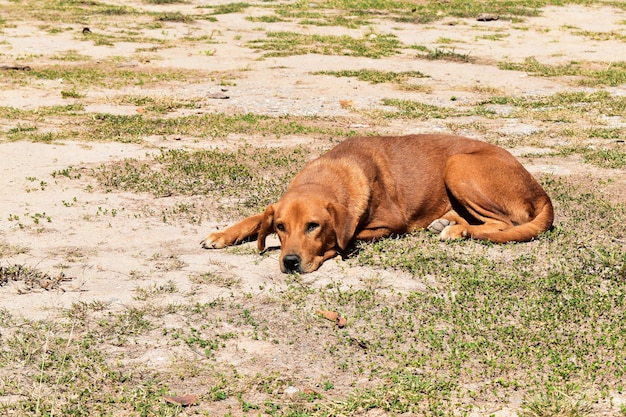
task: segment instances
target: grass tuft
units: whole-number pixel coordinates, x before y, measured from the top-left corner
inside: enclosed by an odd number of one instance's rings
[[[229,204],[236,213],[247,214],[261,210],[280,196],[286,187],[287,182],[304,164],[308,158],[309,152],[301,147],[286,149],[281,148],[259,149],[244,147],[235,152],[212,150],[191,151],[175,150],[164,151],[147,161],[128,159],[114,164],[104,165],[95,171],[94,175],[105,188],[137,192],[148,192],[159,197],[175,195],[209,195],[215,200],[236,198],[240,200],[239,204]],[[272,176],[266,175],[271,168]]]
[[[325,71],[314,72],[315,75],[329,75],[337,77],[351,77],[359,79],[357,80],[368,82],[372,84],[388,83],[403,84],[412,78],[426,78],[429,77],[418,71],[404,71],[398,72],[390,71],[368,70],[364,69],[362,70]]]
[[[568,64],[551,66],[539,63],[534,56],[526,59],[521,63],[516,63],[506,62],[498,64],[499,68],[505,70],[524,71],[529,73],[534,76],[551,77],[576,76],[581,78],[577,82],[578,85],[587,86],[618,86],[626,83],[626,62],[622,61],[607,63],[578,62],[572,61]]]
[[[263,57],[276,57],[308,54],[339,55],[374,58],[381,58],[397,54],[401,45],[396,36],[392,34],[380,34],[370,33],[359,39],[345,35],[341,36],[327,35],[310,35],[293,32],[267,32],[265,39],[254,40],[247,43],[248,47],[264,51]]]

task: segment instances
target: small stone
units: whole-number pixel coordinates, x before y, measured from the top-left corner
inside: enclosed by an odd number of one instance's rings
[[[487,14],[482,14],[477,17],[477,21],[494,21],[499,19],[499,16],[495,15]]]

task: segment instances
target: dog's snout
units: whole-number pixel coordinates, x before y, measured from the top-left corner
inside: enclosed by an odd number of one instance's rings
[[[288,254],[283,257],[283,265],[287,273],[288,272],[298,272],[300,271],[301,263],[301,259],[299,255],[293,254]]]

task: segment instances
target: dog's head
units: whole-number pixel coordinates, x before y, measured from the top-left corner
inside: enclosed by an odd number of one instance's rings
[[[281,252],[279,262],[281,271],[285,273],[295,272],[300,273],[308,273],[317,270],[324,261],[335,256],[339,250],[345,249],[353,238],[358,222],[345,206],[316,197],[294,196],[285,195],[280,201],[266,208],[258,236],[258,246],[261,251],[265,249],[265,238],[272,233],[276,233],[281,243]]]

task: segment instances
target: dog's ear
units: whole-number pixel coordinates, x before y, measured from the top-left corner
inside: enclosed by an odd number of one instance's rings
[[[269,234],[274,233],[274,206],[270,204],[266,209],[263,214],[258,234],[257,240],[258,250],[261,251],[265,250],[265,242],[266,238]]]
[[[357,224],[357,220],[344,205],[333,203],[329,203],[327,209],[330,214],[331,220],[335,233],[338,246],[341,250],[345,250],[350,242],[353,238],[356,231]]]

